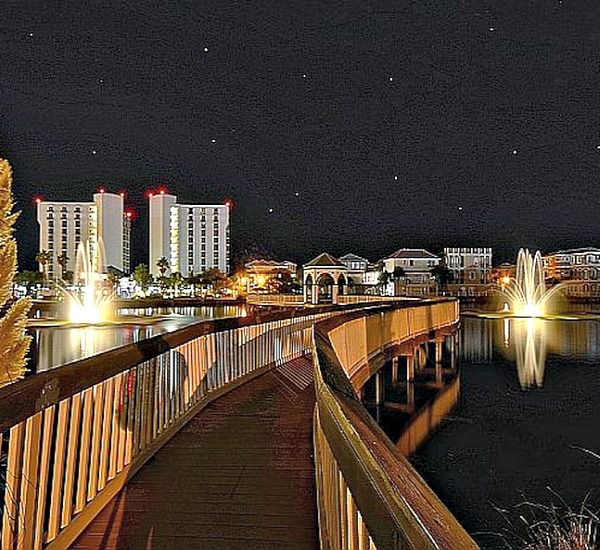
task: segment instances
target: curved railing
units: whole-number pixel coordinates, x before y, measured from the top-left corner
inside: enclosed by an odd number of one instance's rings
[[[147,460],[202,408],[217,397],[270,368],[312,351],[312,323],[339,313],[339,308],[312,309],[310,314],[293,317],[299,311],[282,310],[243,317],[206,321],[176,331],[123,347],[49,371],[33,375],[0,390],[0,437],[3,509],[1,536],[1,549],[66,548]]]
[[[436,300],[422,305],[386,306],[366,312],[349,313],[318,323],[314,328],[314,351],[316,403],[314,426],[314,440],[321,548],[326,550],[367,549],[475,549],[476,544],[399,451],[388,439],[363,406],[351,381],[360,379],[359,372],[366,369],[372,371],[371,363],[381,360],[388,348],[458,322],[458,304],[453,300]]]

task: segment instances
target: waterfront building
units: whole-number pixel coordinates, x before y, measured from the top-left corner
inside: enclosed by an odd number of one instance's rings
[[[338,259],[348,268],[348,284],[352,284],[361,285],[365,284],[365,275],[369,269],[370,264],[368,260],[365,258],[352,253],[348,253]]]
[[[409,249],[411,248],[401,248],[383,260],[384,269],[391,277],[397,268],[401,268],[404,273],[402,279],[403,293],[412,296],[423,296],[435,293],[436,289],[435,281],[432,275],[432,269],[440,264],[442,258],[422,248]],[[389,286],[393,287],[396,286],[393,281],[390,281]]]
[[[564,291],[567,296],[579,298],[600,298],[600,249],[593,247],[560,250],[543,256],[544,273],[547,280],[552,283],[565,283]]]
[[[491,282],[501,286],[505,286],[509,284],[511,279],[513,279],[516,275],[516,265],[506,262],[505,262],[491,268],[490,277]]]
[[[456,284],[477,285],[488,284],[491,279],[492,257],[492,248],[488,247],[447,247],[443,249],[446,266],[453,274],[453,282]]]
[[[245,263],[245,267],[246,289],[248,293],[254,290],[269,287],[269,281],[287,279],[291,281],[297,278],[297,264],[290,261],[277,261],[262,259],[258,259]]]
[[[124,195],[111,193],[101,190],[94,194],[92,202],[52,201],[37,199],[37,219],[39,227],[39,250],[49,252],[49,260],[46,266],[47,273],[50,279],[61,278],[67,272],[74,272],[76,265],[79,243],[89,243],[90,259],[94,270],[104,273],[112,269],[127,275],[130,271],[130,235],[131,213],[124,210]],[[66,256],[66,261],[64,267],[60,265],[59,258]],[[40,272],[44,268],[40,264]]]
[[[228,273],[230,269],[230,249],[229,204],[181,204],[177,202],[177,196],[161,191],[149,196],[149,270],[155,276],[160,274],[157,264],[161,258],[166,257],[170,265],[166,274],[178,272],[186,277],[201,273],[214,267],[224,273]]]

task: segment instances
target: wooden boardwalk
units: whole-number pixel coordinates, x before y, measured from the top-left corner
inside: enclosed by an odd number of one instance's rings
[[[312,442],[312,417],[314,402],[311,358],[301,358],[252,380],[214,402],[202,411],[151,459],[84,532],[71,548],[81,549],[148,549],[314,549],[318,547],[318,532]]]

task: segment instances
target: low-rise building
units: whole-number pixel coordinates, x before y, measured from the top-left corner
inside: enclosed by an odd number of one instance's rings
[[[348,285],[362,285],[366,284],[364,280],[366,272],[368,271],[370,264],[367,259],[352,253],[348,253],[338,259],[348,268]]]
[[[600,298],[600,249],[593,247],[560,250],[543,256],[545,278],[551,282],[565,283],[564,292],[568,297],[585,298]]]
[[[516,272],[516,265],[506,262],[505,262],[495,266],[491,270],[490,277],[490,281],[495,284],[501,286],[505,286],[509,284],[511,279],[515,278]]]
[[[443,250],[446,266],[452,273],[453,277],[453,283],[458,284],[467,285],[471,284],[476,285],[488,284],[491,280],[492,258],[492,248],[488,247],[447,247]]]
[[[263,289],[271,289],[272,286],[278,286],[270,284],[275,280],[278,281],[284,280],[291,281],[296,279],[297,273],[297,264],[290,261],[277,261],[262,259],[258,259],[246,263],[244,267],[245,268],[246,288],[247,292]]]
[[[392,293],[401,293],[412,296],[423,296],[435,293],[436,289],[435,281],[432,275],[432,270],[440,264],[442,258],[422,248],[415,249],[405,248],[401,248],[383,260],[384,270],[388,273],[390,281],[388,284],[392,289]],[[400,277],[394,277],[394,274],[400,273],[404,274]],[[397,284],[400,279],[401,285]]]

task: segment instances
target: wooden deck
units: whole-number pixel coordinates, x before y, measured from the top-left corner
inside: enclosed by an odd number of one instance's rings
[[[312,417],[314,402],[311,358],[301,358],[254,379],[209,405],[188,424],[129,482],[124,491],[109,504],[71,547],[78,549],[224,549],[314,549],[318,547],[318,535],[312,441]]]

